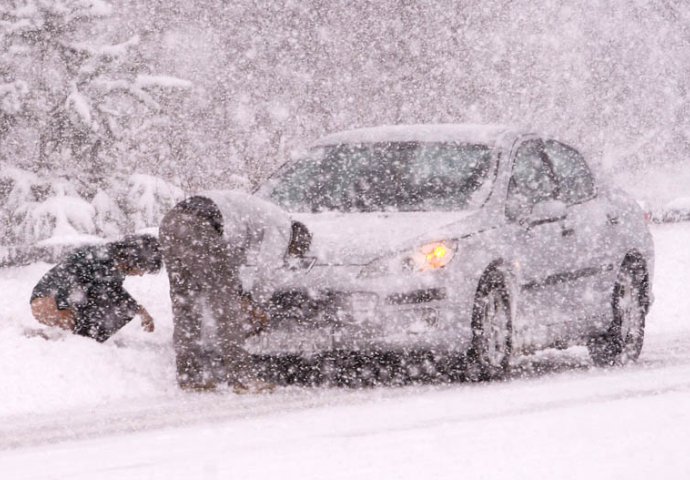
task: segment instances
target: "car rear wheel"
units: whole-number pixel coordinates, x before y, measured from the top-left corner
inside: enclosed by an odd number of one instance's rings
[[[642,261],[633,259],[627,259],[619,271],[613,291],[612,301],[613,319],[606,333],[600,337],[592,340],[588,346],[591,357],[596,366],[607,366],[622,365],[638,360],[643,345],[646,313],[646,293],[644,289],[646,278],[646,270]]]
[[[483,275],[476,293],[472,317],[472,329],[473,333],[472,344],[466,356],[467,360],[465,376],[470,381],[480,381],[505,378],[509,373],[512,350],[512,324],[510,302],[503,275],[495,270],[491,270]]]

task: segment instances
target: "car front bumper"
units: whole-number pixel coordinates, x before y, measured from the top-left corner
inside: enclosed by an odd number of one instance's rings
[[[384,288],[376,291],[292,288],[280,291],[275,295],[271,305],[271,325],[266,331],[247,340],[246,346],[251,353],[262,355],[287,354],[310,356],[329,351],[382,352],[402,352],[416,350],[459,353],[466,351],[471,340],[470,317],[467,308],[452,302],[445,287],[410,285],[406,288]]]

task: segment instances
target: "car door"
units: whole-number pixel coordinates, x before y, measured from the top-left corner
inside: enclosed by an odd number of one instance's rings
[[[567,296],[571,256],[567,251],[568,243],[564,235],[565,206],[558,202],[558,185],[546,155],[543,140],[536,138],[531,138],[523,141],[513,149],[512,161],[513,166],[506,199],[506,215],[510,228],[511,236],[508,240],[517,269],[520,294],[516,321],[514,327],[517,343],[524,346],[545,347],[557,343],[562,337],[563,326],[568,323],[569,317]],[[551,217],[543,206],[555,205]]]
[[[545,141],[545,150],[558,184],[558,198],[566,204],[567,215],[563,222],[564,255],[569,267],[568,271],[570,280],[564,293],[564,305],[573,312],[577,320],[565,326],[569,337],[585,337],[603,306],[609,309],[612,279],[614,275],[614,254],[617,250],[616,245],[616,230],[618,223],[617,215],[605,198],[598,195],[595,180],[582,155],[575,149],[561,142],[552,139]]]

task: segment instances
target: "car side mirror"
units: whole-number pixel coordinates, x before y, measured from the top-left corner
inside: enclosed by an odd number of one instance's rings
[[[564,202],[557,200],[548,200],[537,203],[533,207],[530,213],[523,223],[527,224],[530,227],[536,226],[541,224],[555,222],[564,219],[567,215],[567,207]]]
[[[291,234],[288,249],[288,254],[292,256],[300,258],[304,257],[309,250],[312,242],[312,234],[302,222],[297,221],[293,221],[291,225]]]

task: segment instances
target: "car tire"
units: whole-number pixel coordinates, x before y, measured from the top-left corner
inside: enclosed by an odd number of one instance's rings
[[[466,355],[465,378],[469,381],[481,381],[501,379],[507,377],[510,372],[510,363],[512,352],[512,323],[510,301],[503,274],[497,270],[493,269],[486,272],[481,279],[475,297],[472,316],[472,330],[473,334],[471,346]]]
[[[595,365],[601,367],[624,365],[637,360],[641,352],[644,339],[645,320],[647,311],[646,290],[647,274],[645,264],[639,259],[628,257],[623,263],[617,276],[612,295],[612,301],[613,319],[606,333],[590,340],[588,347],[591,358]]]

